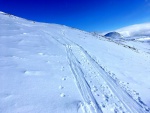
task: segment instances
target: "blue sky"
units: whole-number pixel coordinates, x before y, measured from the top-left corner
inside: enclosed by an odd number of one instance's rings
[[[106,31],[113,30],[126,26],[134,24],[141,23],[150,22],[150,0],[0,0],[0,10],[4,12],[8,13],[28,19],[36,21],[61,24],[77,28],[82,30],[89,31]]]

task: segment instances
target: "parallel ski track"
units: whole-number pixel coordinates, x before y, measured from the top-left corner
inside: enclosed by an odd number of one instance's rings
[[[86,55],[86,59],[88,59],[88,60],[94,68],[96,68],[99,73],[99,74],[107,84],[111,90],[115,95],[122,103],[127,110],[128,112],[133,113],[149,113],[149,108],[144,104],[136,102],[126,91],[122,89],[116,81],[106,72],[105,71],[92,57],[80,46],[78,46],[82,52]],[[99,79],[98,76],[97,79]]]
[[[99,105],[93,95],[91,91],[91,89],[88,83],[84,77],[84,74],[80,66],[80,62],[76,58],[72,52],[71,46],[67,40],[63,39],[63,40],[59,38],[57,38],[51,37],[55,40],[62,45],[65,46],[67,53],[68,58],[70,65],[70,67],[74,75],[75,81],[82,96],[84,102],[80,102],[79,105],[80,108],[78,109],[81,109],[83,113],[103,113]]]
[[[88,82],[85,77],[86,72],[84,72],[85,70],[83,66],[84,66],[82,58],[84,56],[78,56],[82,53],[85,57],[84,58],[84,60],[86,59],[87,60],[89,65],[90,65],[99,73],[99,77],[97,76],[95,81],[99,81],[103,80],[107,84],[109,88],[113,93],[119,100],[126,110],[121,112],[126,113],[150,113],[150,109],[144,104],[143,103],[139,103],[135,100],[124,90],[119,85],[107,72],[106,73],[102,66],[97,63],[89,54],[85,49],[80,46],[76,44],[67,38],[64,33],[64,32],[61,33],[65,36],[64,37],[58,38],[60,37],[51,37],[66,48],[68,58],[70,65],[70,67],[74,75],[76,83],[83,98],[84,103],[79,103],[81,104],[80,107],[82,107],[83,113],[103,113],[103,112],[100,106],[101,103],[97,102],[97,101],[93,94],[91,90],[91,86]],[[116,113],[119,113],[117,112],[113,111]]]
[[[102,111],[96,100],[93,95],[91,91],[91,87],[90,86],[84,77],[84,74],[80,66],[80,62],[76,58],[72,52],[72,49],[69,47],[71,46],[67,47],[67,51],[68,57],[70,64],[70,66],[76,80],[77,85],[84,100],[84,104],[82,106],[86,108],[83,108],[84,112],[87,113],[102,113]]]

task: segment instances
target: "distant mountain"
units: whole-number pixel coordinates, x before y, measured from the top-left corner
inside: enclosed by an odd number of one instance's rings
[[[110,32],[104,35],[106,37],[117,38],[121,38],[122,36],[120,33],[116,32]]]
[[[145,23],[143,24],[138,24],[129,26],[116,30],[116,32],[117,32],[124,36],[124,37],[139,36],[150,36],[150,23]]]
[[[105,37],[110,39],[111,40],[120,44],[123,44],[130,47],[136,48],[138,50],[145,51],[143,52],[150,53],[150,23],[145,23],[143,24],[139,24],[133,25],[118,29],[119,30],[115,30],[115,32],[110,32],[103,36],[105,36]],[[120,38],[121,37],[123,38]]]

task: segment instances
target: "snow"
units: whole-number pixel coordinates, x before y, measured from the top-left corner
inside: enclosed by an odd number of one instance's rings
[[[136,36],[143,35],[147,35],[145,36],[150,35],[150,23],[145,23],[143,24],[137,24],[130,26],[129,26],[116,30],[116,32],[118,32],[124,36],[125,37]]]
[[[124,41],[120,43],[122,43],[129,46],[134,48],[138,51],[150,54],[150,41],[149,40],[145,40],[142,38],[138,38],[140,39],[136,39],[133,41]]]
[[[117,32],[110,32],[104,35],[104,36],[108,38],[114,38],[118,39],[119,38],[123,38],[123,36]]]
[[[131,48],[136,49],[138,51],[147,52],[145,53],[150,53],[150,45],[149,47],[150,43],[150,23],[145,23],[143,24],[139,24],[133,25],[118,29],[119,30],[114,30],[116,31],[123,35],[123,37],[116,37],[115,40],[113,36],[110,36],[109,39],[114,42],[118,43],[122,45],[127,46]]]
[[[146,37],[144,38],[140,38],[136,40],[143,41],[149,41],[150,39],[150,37]]]
[[[99,38],[90,34],[90,33],[82,31],[62,25],[41,23],[30,21],[13,16],[7,15],[4,13],[0,13],[0,80],[0,113],[77,113],[119,113],[123,112],[136,113],[150,113],[150,83],[149,85],[150,77],[150,54],[143,52],[138,52],[128,47],[103,38]]]

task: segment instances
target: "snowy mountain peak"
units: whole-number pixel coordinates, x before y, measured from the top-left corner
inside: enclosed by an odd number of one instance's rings
[[[122,35],[120,33],[116,32],[110,32],[104,35],[105,37],[118,38],[122,38]]]

